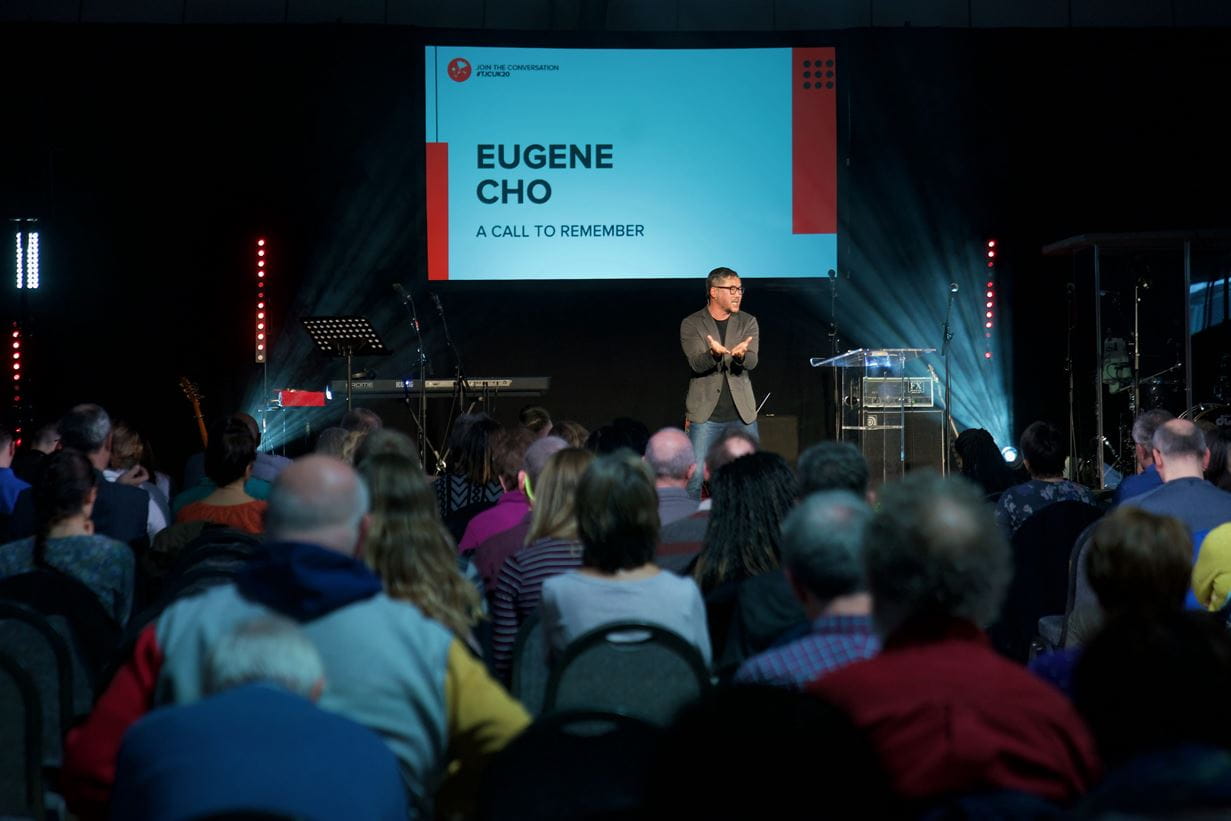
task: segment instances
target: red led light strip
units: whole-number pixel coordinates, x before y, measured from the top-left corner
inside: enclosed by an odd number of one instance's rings
[[[267,291],[268,265],[267,244],[265,238],[258,238],[256,242],[256,300],[254,328],[255,362],[263,365],[267,360],[269,332]]]
[[[985,341],[984,361],[990,361],[992,357],[992,340],[996,319],[997,306],[996,289],[996,280],[997,262],[1000,251],[998,241],[994,239],[988,239],[985,244],[986,271],[984,309],[983,313],[984,319]]]

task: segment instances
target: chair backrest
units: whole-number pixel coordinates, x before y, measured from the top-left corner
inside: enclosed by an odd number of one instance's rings
[[[1082,622],[1087,629],[1092,629],[1101,618],[1101,611],[1097,597],[1089,583],[1086,567],[1086,557],[1092,542],[1096,522],[1088,527],[1079,536],[1073,551],[1069,574],[1069,591],[1064,616],[1064,621],[1060,637],[1059,647],[1074,646],[1082,642],[1078,622]]]
[[[533,717],[541,714],[550,672],[547,659],[548,651],[539,611],[535,610],[520,626],[512,649],[512,667],[510,683],[510,693],[518,699]]]
[[[72,720],[73,665],[67,641],[53,628],[44,615],[23,604],[0,600],[0,652],[16,660],[32,681],[41,702],[42,752],[45,764],[58,767],[63,755],[62,740]]]
[[[1039,618],[1049,614],[1063,612],[1067,606],[1069,587],[1069,574],[1076,541],[1087,527],[1102,516],[1103,510],[1080,501],[1062,501],[1051,504],[1028,517],[1012,536],[1011,544],[1014,566],[1013,576],[1000,617],[989,629],[989,636],[994,646],[1004,655],[1024,663],[1028,659],[1030,643],[1036,632]]]
[[[698,650],[677,634],[658,625],[626,622],[603,625],[581,636],[567,647],[553,668],[548,683],[543,714],[564,710],[600,710],[635,717],[660,726],[669,725],[680,708],[703,694],[710,686],[710,674]]]
[[[4,739],[0,746],[0,817],[43,819],[44,815],[41,769],[43,764],[42,739],[42,710],[38,689],[32,678],[13,657],[0,650],[0,739]]]
[[[86,674],[86,680],[78,684],[90,687],[90,702],[101,683],[100,678],[103,670],[112,660],[119,646],[121,627],[111,616],[93,591],[77,579],[56,570],[39,569],[0,580],[0,598],[23,603],[50,618],[53,624],[67,639],[71,650]]]

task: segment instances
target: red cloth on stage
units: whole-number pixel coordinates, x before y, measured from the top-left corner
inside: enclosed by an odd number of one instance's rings
[[[909,800],[927,800],[953,795],[1002,790],[1022,791],[1059,803],[1071,801],[1086,791],[1100,774],[1095,744],[1079,715],[1060,691],[995,653],[984,634],[972,624],[957,621],[930,636],[894,636],[878,656],[820,677],[808,690],[845,710],[878,748],[897,792]]]

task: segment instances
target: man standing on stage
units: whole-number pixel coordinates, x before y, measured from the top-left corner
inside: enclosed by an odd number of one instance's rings
[[[703,472],[703,461],[709,445],[728,427],[740,427],[757,438],[756,408],[749,373],[758,364],[759,328],[756,318],[740,310],[744,290],[738,274],[729,268],[719,267],[710,272],[707,278],[707,306],[682,320],[680,332],[682,349],[692,371],[686,398],[686,413],[688,433],[693,445],[698,466],[689,482],[688,493],[699,499]]]

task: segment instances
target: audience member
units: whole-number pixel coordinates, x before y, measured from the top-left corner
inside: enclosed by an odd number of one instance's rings
[[[58,448],[59,438],[57,423],[51,422],[42,425],[35,430],[32,436],[26,438],[14,456],[12,466],[14,473],[25,482],[32,485],[37,479],[43,460]]]
[[[60,450],[48,457],[32,491],[36,534],[0,547],[0,577],[7,577],[42,569],[55,570],[80,581],[97,596],[106,612],[122,627],[130,616],[134,591],[135,566],[134,555],[128,545],[96,532],[91,517],[103,482],[87,458],[76,450]]]
[[[1190,420],[1174,419],[1161,425],[1155,432],[1153,443],[1153,457],[1163,484],[1126,502],[1149,512],[1177,517],[1188,527],[1198,544],[1207,531],[1231,520],[1231,492],[1220,490],[1203,477],[1210,455],[1203,432]]]
[[[644,454],[650,436],[648,428],[642,422],[626,417],[618,417],[610,423],[592,431],[587,439],[586,448],[599,455],[614,453],[622,449],[627,449],[639,454]]]
[[[486,413],[463,414],[455,421],[448,440],[448,471],[435,479],[434,486],[442,519],[447,521],[451,515],[474,506],[494,504],[503,492],[492,463],[488,439],[499,429],[499,424]]]
[[[578,536],[576,508],[577,484],[595,457],[587,450],[567,448],[552,454],[537,483],[530,530],[526,536],[527,546],[507,558],[500,569],[491,598],[493,626],[491,656],[493,671],[506,681],[511,671],[513,647],[520,627],[540,606],[542,583],[547,579],[581,566],[583,548]]]
[[[352,721],[314,706],[325,685],[323,660],[309,639],[288,619],[268,618],[245,623],[220,639],[206,658],[207,697],[195,703],[157,710],[142,718],[125,734],[117,763],[112,817],[134,821],[187,821],[241,810],[275,813],[280,817],[313,818],[365,818],[405,821],[409,809],[396,758],[376,734]]]
[[[884,820],[903,817],[876,751],[862,732],[841,711],[820,700],[778,688],[751,686],[717,689],[682,710],[660,745],[653,767],[647,818],[700,818],[783,819],[805,817]]]
[[[1231,598],[1231,522],[1211,529],[1198,546],[1197,558],[1192,567],[1191,579],[1192,589],[1198,603],[1207,610],[1216,611],[1226,606]]]
[[[545,635],[557,656],[573,640],[595,628],[614,622],[639,622],[659,625],[676,633],[698,648],[708,667],[711,656],[704,606],[695,582],[661,570],[652,562],[658,534],[657,502],[652,477],[641,458],[632,453],[615,453],[598,458],[584,473],[577,488],[578,531],[583,545],[582,568],[547,579],[542,586],[542,617]]]
[[[353,408],[344,414],[339,425],[348,432],[356,432],[369,433],[383,428],[383,421],[377,413],[367,408]]]
[[[692,476],[697,469],[692,445],[686,433],[676,428],[663,428],[649,439],[644,458],[654,475],[660,524],[664,526],[695,513],[699,503],[689,496],[686,489]]]
[[[1125,477],[1117,487],[1113,499],[1113,505],[1117,505],[1128,499],[1142,494],[1163,484],[1153,458],[1153,438],[1158,428],[1163,424],[1175,418],[1169,411],[1157,408],[1141,412],[1134,421],[1131,432],[1134,444],[1136,473]]]
[[[538,441],[531,432],[521,426],[501,429],[491,437],[491,453],[492,465],[503,492],[494,506],[475,515],[467,525],[458,546],[463,553],[472,551],[489,538],[519,525],[529,526],[530,503],[526,493],[527,472],[524,468],[530,447]],[[564,448],[565,442],[554,438],[548,447]],[[538,462],[540,469],[550,455],[548,451]],[[498,563],[494,572],[498,572]]]
[[[215,488],[210,494],[181,508],[176,516],[176,523],[205,521],[253,534],[262,533],[267,502],[253,498],[245,491],[245,486],[252,474],[256,452],[256,443],[247,424],[240,418],[231,416],[212,426],[205,455],[205,474]]]
[[[371,525],[364,544],[364,559],[380,578],[388,596],[414,603],[424,614],[446,626],[455,636],[479,650],[473,631],[482,616],[481,597],[473,585],[459,572],[455,544],[440,520],[431,488],[416,459],[393,453],[377,453],[368,457],[358,468],[371,492]]]
[[[804,499],[786,518],[782,527],[781,548],[786,579],[812,625],[809,634],[745,660],[733,680],[738,684],[768,684],[799,689],[827,672],[857,660],[874,656],[879,646],[871,628],[871,599],[863,579],[862,539],[871,511],[863,497],[846,490],[821,491]]]
[[[857,447],[849,442],[826,441],[808,447],[800,454],[798,462],[799,492],[801,499],[819,491],[846,490],[862,498],[869,499],[869,472],[866,460]]]
[[[1009,548],[978,488],[961,478],[945,479],[921,470],[881,489],[881,507],[870,521],[864,538],[864,559],[876,626],[884,645],[879,655],[824,675],[809,689],[846,710],[878,749],[899,796],[922,804],[966,792],[1003,790],[1029,793],[1057,803],[1073,800],[1091,785],[1099,769],[1093,743],[1081,719],[1060,692],[994,652],[981,629],[996,617],[1012,572]]]
[[[570,420],[553,422],[550,432],[552,436],[557,436],[565,440],[571,448],[585,448],[589,432],[585,427],[578,422]]]
[[[1212,484],[1222,490],[1231,491],[1231,463],[1228,458],[1231,447],[1231,428],[1225,427],[1211,426],[1204,429],[1206,445],[1210,452],[1210,461],[1204,472],[1204,478]]]
[[[383,454],[394,454],[413,461],[418,473],[425,474],[420,460],[416,443],[411,437],[400,431],[387,428],[382,428],[371,433],[364,439],[360,446],[355,452],[355,464],[360,465],[372,456]]]
[[[367,489],[352,468],[331,457],[311,455],[296,461],[278,477],[269,502],[265,556],[251,561],[233,583],[175,602],[141,633],[131,657],[117,673],[86,722],[69,732],[61,784],[74,814],[97,816],[108,797],[123,731],[152,707],[197,701],[203,693],[205,662],[218,640],[240,624],[276,612],[297,620],[323,657],[329,684],[320,702],[323,708],[353,719],[379,733],[397,756],[414,802],[426,804],[452,757],[449,773],[457,795],[472,795],[458,780],[474,779],[487,756],[527,725],[528,717],[449,631],[413,607],[384,596],[380,579],[359,560],[369,526]]]
[[[1013,486],[1003,492],[996,506],[996,519],[1007,536],[1011,536],[1030,516],[1055,502],[1073,500],[1096,506],[1096,501],[1089,488],[1063,478],[1066,450],[1062,433],[1050,423],[1039,421],[1029,425],[1022,434],[1019,447],[1025,466],[1031,477],[1029,481]]]
[[[248,427],[257,448],[252,476],[256,479],[272,483],[277,477],[292,462],[289,458],[260,450],[260,446],[263,438],[261,426],[254,417],[247,413],[239,412],[233,416],[244,422]]]
[[[10,515],[21,491],[29,488],[30,484],[17,476],[12,469],[13,460],[16,453],[16,441],[12,432],[6,428],[0,426],[0,516]]]
[[[98,490],[91,517],[95,532],[126,543],[140,552],[149,544],[149,530],[150,496],[142,490],[127,484],[135,479],[138,484],[148,477],[125,474],[112,483],[102,479],[102,471],[109,466],[112,440],[111,421],[106,411],[98,405],[82,404],[74,407],[59,421],[60,447],[76,450],[85,455],[99,476]],[[21,492],[15,505],[10,525],[10,538],[20,538],[32,535],[37,531],[31,488]]]
[[[1155,515],[1131,506],[1123,506],[1115,509],[1095,525],[1085,557],[1087,580],[1097,599],[1099,612],[1076,611],[1071,617],[1073,632],[1082,636],[1095,632],[1105,619],[1135,612],[1152,613],[1178,611],[1183,608],[1192,575],[1192,546],[1188,533],[1182,523],[1172,517]],[[1072,672],[1082,652],[1081,644],[1036,657],[1029,665],[1031,670],[1066,693],[1072,695]]]
[[[323,428],[319,433],[314,448],[314,453],[331,456],[341,459],[344,446],[348,433],[345,429],[339,426]]]
[[[111,482],[117,481],[124,476],[130,476],[141,480],[136,486],[148,493],[147,534],[150,542],[172,522],[169,497],[170,479],[166,474],[156,471],[152,459],[146,458],[146,447],[142,437],[124,421],[113,424],[113,440],[109,466],[102,471],[104,479]]]
[[[550,414],[546,408],[539,406],[524,406],[519,413],[519,423],[537,437],[541,438],[551,433],[553,425]]]
[[[1231,732],[1231,641],[1224,626],[1206,613],[1174,610],[1164,613],[1135,613],[1113,619],[1088,646],[1075,672],[1076,704],[1091,729],[1110,773],[1080,807],[1080,818],[1224,818],[1231,798],[1231,754],[1227,747]]]
[[[953,454],[956,465],[961,474],[982,489],[987,500],[994,503],[999,500],[1001,494],[1015,483],[1014,471],[1009,467],[991,434],[986,429],[964,429],[953,442]]]

